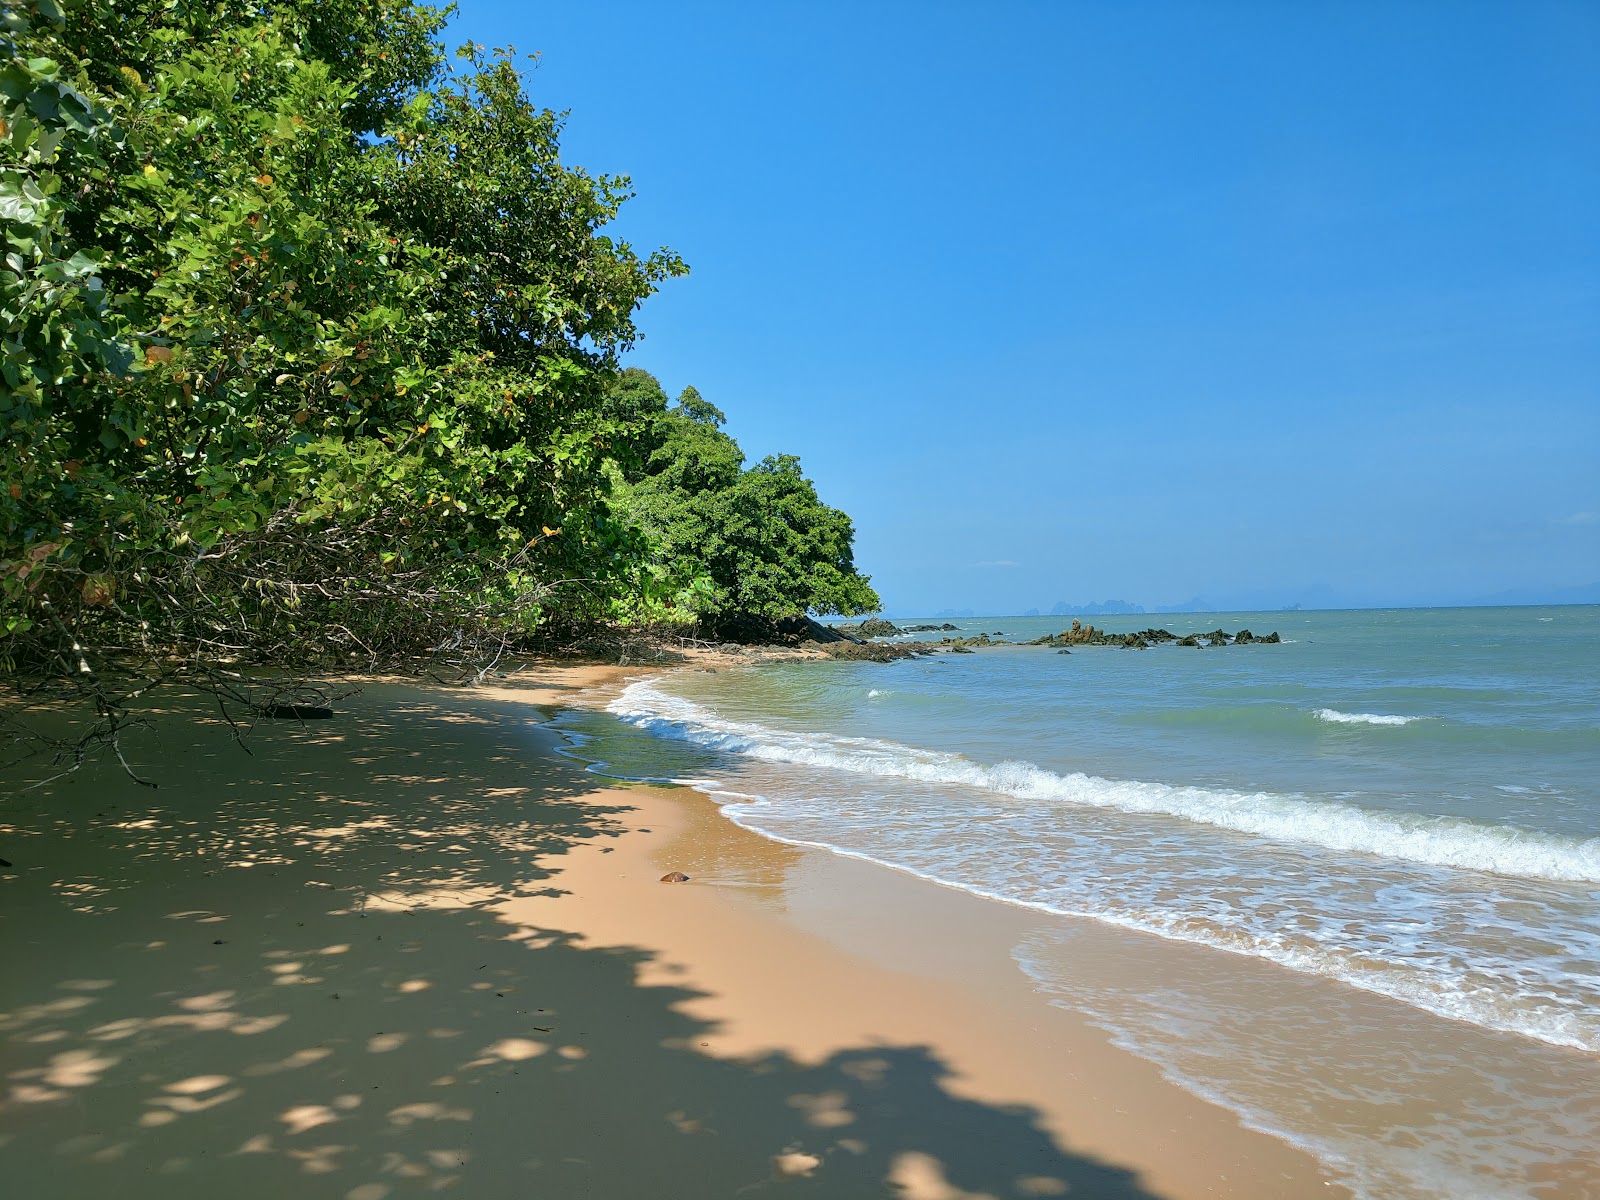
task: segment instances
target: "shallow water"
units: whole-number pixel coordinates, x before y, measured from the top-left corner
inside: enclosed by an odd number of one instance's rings
[[[1016,961],[1049,1000],[1081,1010],[1181,1083],[1317,1153],[1370,1196],[1571,1195],[1600,1135],[1593,1099],[1600,1086],[1600,608],[1585,607],[1103,618],[1116,633],[1158,623],[1175,632],[1279,630],[1283,645],[1147,649],[1012,647],[891,664],[815,663],[675,674],[634,684],[610,707],[637,734],[595,721],[586,751],[623,774],[696,780],[738,822],[773,837],[846,851],[1009,903],[1134,929],[1216,953],[1204,985],[1110,989],[1072,966],[1073,923],[1015,950]],[[990,618],[959,624],[1020,641],[1061,628],[1062,619]],[[1228,984],[1261,969],[1279,972],[1272,1012]],[[1379,1058],[1395,1008],[1418,1029]],[[1245,976],[1222,965],[1241,956],[1255,962]],[[1369,997],[1351,1011],[1349,988]],[[1323,1048],[1308,1067],[1304,1046]]]

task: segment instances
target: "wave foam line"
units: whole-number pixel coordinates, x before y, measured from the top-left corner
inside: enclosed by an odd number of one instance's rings
[[[1600,1054],[1600,1027],[1571,1012],[1518,1012],[1499,1002],[1497,996],[1415,972],[1402,973],[1364,964],[1358,956],[1320,952],[1317,948],[1276,943],[1256,937],[1232,935],[1166,914],[1125,912],[1028,899],[974,883],[954,880],[933,871],[830,842],[775,831],[759,823],[758,810],[770,800],[681,780],[714,800],[732,823],[775,842],[821,850],[886,868],[977,897],[1056,916],[1090,920],[1139,933],[1272,962],[1302,974],[1335,980],[1443,1017],[1561,1047]]]
[[[724,720],[693,702],[661,692],[649,680],[632,684],[608,706],[610,712],[649,732],[764,761],[827,768],[857,774],[977,788],[1018,799],[1047,801],[1138,814],[1160,814],[1255,836],[1430,865],[1565,882],[1600,882],[1600,837],[1578,840],[1510,826],[1483,824],[1439,816],[1375,812],[1346,804],[1263,792],[1245,793],[1131,780],[1118,781],[1077,773],[1061,775],[1027,762],[1010,761],[988,766],[961,756],[874,739],[789,732],[753,723]]]
[[[1403,726],[1426,718],[1410,716],[1358,713],[1347,713],[1329,708],[1317,709],[1313,714],[1316,718],[1325,722],[1340,724],[1358,724],[1380,726]]]

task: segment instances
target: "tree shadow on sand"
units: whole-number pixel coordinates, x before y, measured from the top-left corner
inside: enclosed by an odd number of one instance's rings
[[[579,801],[594,785],[574,764],[550,761],[549,734],[529,729],[527,711],[450,697],[443,725],[415,691],[372,692],[336,729],[271,731],[250,759],[182,724],[164,734],[161,764],[184,785],[146,794],[107,771],[8,800],[0,834],[19,867],[0,887],[7,969],[0,987],[0,1166],[8,1193],[23,1196],[311,1196],[371,1200],[444,1191],[467,1197],[901,1196],[921,1200],[1062,1195],[1131,1200],[1150,1196],[1128,1171],[1066,1151],[1027,1108],[983,1104],[951,1094],[948,1067],[924,1045],[860,1045],[811,1063],[780,1054],[717,1058],[701,1044],[717,1026],[682,1010],[700,992],[637,982],[647,951],[579,946],[567,934],[513,925],[484,906],[560,887],[559,852],[577,842],[617,835],[621,806]]]

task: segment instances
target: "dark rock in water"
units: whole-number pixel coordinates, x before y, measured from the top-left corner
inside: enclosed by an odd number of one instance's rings
[[[331,719],[334,715],[332,708],[310,705],[268,705],[260,707],[259,712],[262,717],[275,719],[320,720]]]
[[[1247,629],[1241,629],[1234,637],[1234,644],[1249,644],[1257,640],[1251,632]]]
[[[678,871],[673,871],[661,877],[660,882],[667,883],[680,883],[689,881],[690,877],[683,873]]]
[[[927,645],[920,643],[895,643],[848,641],[842,640],[818,647],[833,658],[850,660],[871,661],[885,663],[927,652]]]
[[[14,865],[8,860],[0,859],[0,868],[10,868]]]
[[[907,631],[899,628],[888,621],[874,618],[857,623],[842,623],[833,627],[838,631],[854,637],[863,638],[871,638],[893,636]]]
[[[1260,642],[1264,643],[1279,644],[1281,641],[1280,635],[1276,630],[1265,637],[1256,639]]]
[[[1137,634],[1128,634],[1122,639],[1121,644],[1123,648],[1134,649],[1148,649],[1150,644]]]
[[[1070,655],[1072,650],[1063,648],[1058,650],[1057,653],[1061,655]]]
[[[1194,635],[1189,635],[1177,640],[1176,645],[1184,647],[1200,647],[1201,643]]]
[[[798,644],[828,646],[840,643],[860,644],[860,639],[842,631],[837,627],[826,626],[808,617],[804,617],[793,622],[791,628],[784,631],[793,635]]]
[[[970,654],[975,652],[970,647],[963,645],[953,645],[950,649],[950,653]]]
[[[1229,635],[1223,630],[1219,628],[1217,630],[1200,635],[1210,640],[1211,645],[1228,645]]]

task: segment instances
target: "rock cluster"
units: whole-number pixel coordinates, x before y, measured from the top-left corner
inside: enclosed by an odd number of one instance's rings
[[[913,633],[958,631],[958,626],[947,623],[938,625],[927,624],[898,627],[889,621],[877,618],[872,618],[859,622],[849,622],[836,624],[831,628],[849,637],[860,639],[886,637]]]
[[[889,621],[876,618],[871,618],[857,623],[841,623],[834,626],[835,630],[855,638],[869,638],[893,636],[907,631],[899,628]]]
[[[1265,636],[1258,636],[1244,628],[1233,636],[1221,629],[1195,635],[1179,636],[1164,628],[1148,628],[1134,633],[1112,634],[1074,620],[1070,629],[1034,640],[1025,644],[1064,647],[1079,645],[1112,646],[1130,649],[1146,649],[1156,644],[1169,643],[1187,647],[1280,643],[1281,639],[1277,631]]]

